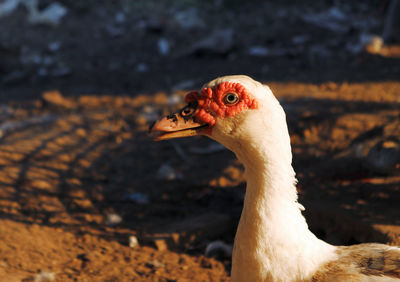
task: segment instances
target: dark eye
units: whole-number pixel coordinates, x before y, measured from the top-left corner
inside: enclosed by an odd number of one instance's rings
[[[183,110],[182,108],[181,115],[182,116],[188,116],[192,115],[195,111],[195,108],[194,108],[190,106],[186,106]]]
[[[232,105],[237,104],[239,100],[239,96],[235,93],[228,93],[224,98],[224,103],[227,104]]]

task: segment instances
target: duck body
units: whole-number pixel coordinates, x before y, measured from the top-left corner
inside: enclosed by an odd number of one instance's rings
[[[268,86],[262,84],[246,76],[226,76],[214,80],[204,85],[200,93],[189,93],[187,97],[188,105],[184,109],[157,122],[151,129],[163,133],[156,138],[159,140],[203,134],[214,139],[232,151],[243,164],[245,168],[247,183],[243,208],[234,243],[231,277],[232,281],[385,281],[400,280],[400,249],[381,244],[364,244],[348,247],[331,245],[317,238],[310,230],[301,212],[304,208],[297,202],[296,178],[292,164],[292,155],[288,130],[284,111]]]

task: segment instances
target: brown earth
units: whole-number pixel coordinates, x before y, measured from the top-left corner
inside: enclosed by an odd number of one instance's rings
[[[153,143],[146,134],[151,121],[181,106],[185,90],[197,88],[215,76],[236,73],[245,73],[269,84],[285,108],[291,137],[301,203],[306,207],[305,215],[313,232],[332,244],[349,244],[372,241],[400,245],[400,169],[398,160],[383,168],[376,162],[381,157],[391,163],[390,145],[400,141],[400,70],[398,45],[353,53],[345,46],[357,43],[359,34],[366,32],[380,34],[386,6],[375,1],[358,1],[334,2],[355,20],[365,23],[368,18],[378,22],[364,31],[361,24],[347,23],[345,31],[332,31],[302,20],[302,15],[324,11],[334,5],[329,1],[305,1],[301,6],[294,1],[211,1],[166,1],[155,6],[153,1],[63,1],[70,11],[58,27],[32,26],[26,21],[26,10],[20,6],[13,15],[0,20],[0,281],[46,281],[44,277],[57,281],[229,281],[230,256],[219,255],[211,259],[204,256],[208,243],[219,240],[232,244],[245,190],[243,170],[233,154],[204,137]],[[221,52],[219,44],[197,50],[194,45],[214,31],[229,27],[235,35]],[[197,11],[200,22],[196,27],[179,26],[176,16],[183,11],[193,16],[191,8]],[[273,53],[259,56],[248,55],[253,46],[264,46]],[[160,39],[166,39],[170,45],[169,53],[161,55],[157,47]],[[125,21],[116,21],[116,14],[124,11]],[[60,42],[59,50],[49,48],[54,41]],[[388,144],[385,150],[374,150],[379,144]],[[129,246],[137,238],[139,245]],[[39,1],[44,7],[50,1]]]
[[[20,107],[10,105],[9,131],[4,130],[0,145],[1,221],[0,233],[1,275],[8,281],[33,278],[35,274],[45,271],[55,273],[58,281],[114,281],[141,280],[161,281],[180,280],[213,281],[228,280],[229,258],[219,260],[203,257],[208,242],[221,239],[228,243],[232,242],[244,191],[244,178],[242,169],[231,153],[224,150],[202,156],[192,152],[197,148],[207,148],[212,142],[204,138],[198,138],[165,142],[152,142],[147,136],[148,117],[152,114],[158,116],[168,109],[168,96],[163,93],[132,98],[126,97],[95,97],[65,98],[50,91],[42,100]],[[386,138],[398,134],[400,109],[397,94],[400,90],[400,82],[366,84],[330,83],[320,85],[297,83],[269,83],[286,108],[292,138],[295,167],[298,173],[301,201],[307,208],[306,215],[312,228],[321,238],[337,244],[377,241],[393,244],[400,244],[400,212],[397,207],[400,196],[400,177],[396,168],[388,175],[375,174],[363,166],[365,156],[356,156],[356,146],[369,146],[370,140]],[[163,164],[168,164],[174,173],[171,180],[165,179],[158,171]],[[148,197],[148,203],[139,203],[128,196],[138,192]],[[133,248],[129,247],[129,236],[137,236],[140,246]],[[122,222],[108,222],[109,215],[116,213],[122,217]]]

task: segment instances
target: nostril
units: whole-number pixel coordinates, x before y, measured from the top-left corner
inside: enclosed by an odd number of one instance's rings
[[[177,114],[171,114],[167,116],[167,119],[172,119],[173,122],[177,122],[178,120],[177,116],[175,115]]]

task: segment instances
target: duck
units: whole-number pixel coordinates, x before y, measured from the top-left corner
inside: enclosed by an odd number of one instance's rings
[[[150,127],[150,131],[155,141],[202,135],[206,136],[220,143],[233,152],[245,168],[246,182],[246,191],[241,215],[235,236],[232,257],[231,281],[286,281],[400,281],[400,248],[380,243],[366,243],[349,246],[334,246],[316,237],[309,229],[302,212],[305,208],[299,203],[296,186],[297,180],[292,164],[292,154],[289,134],[284,110],[268,86],[244,75],[232,75],[219,77],[207,83],[198,91],[189,92],[185,97],[186,105],[181,109],[157,120]]]

